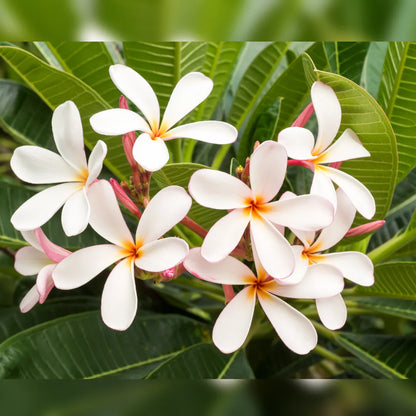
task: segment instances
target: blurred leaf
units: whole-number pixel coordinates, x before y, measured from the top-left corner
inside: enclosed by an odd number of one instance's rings
[[[375,98],[377,98],[381,81],[383,66],[388,46],[388,42],[370,42],[370,44],[364,65],[361,81],[361,85]]]
[[[416,165],[416,102],[415,98],[416,90],[416,82],[414,82],[414,74],[416,70],[416,42],[390,42],[383,70],[383,74],[378,97],[378,101],[390,120],[397,138],[397,142],[399,158],[398,173],[398,181],[404,178]]]
[[[416,320],[416,300],[389,299],[389,298],[369,298],[365,298],[355,299],[355,300],[359,305],[372,310],[391,315],[407,319]]]

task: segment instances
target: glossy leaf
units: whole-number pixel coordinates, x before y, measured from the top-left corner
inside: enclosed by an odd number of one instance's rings
[[[388,299],[390,298],[373,298],[369,297],[367,298],[361,298],[355,300],[360,306],[385,314],[407,319],[416,320],[416,300]]]
[[[375,98],[377,98],[381,81],[383,66],[388,46],[388,42],[371,42],[369,46],[368,51],[364,65],[361,81],[361,85]]]

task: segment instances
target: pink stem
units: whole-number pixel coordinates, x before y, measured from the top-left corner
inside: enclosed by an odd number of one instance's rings
[[[383,220],[379,220],[371,222],[352,228],[345,234],[345,237],[350,237],[362,235],[376,230],[383,226],[386,222]]]
[[[313,171],[315,170],[315,167],[313,162],[304,160],[300,160],[292,159],[294,160],[289,160],[287,161],[287,165],[294,165],[303,166],[308,168]]]
[[[235,295],[232,285],[230,285],[222,284],[225,298],[225,302],[228,303],[233,299]]]
[[[109,181],[113,189],[116,196],[123,206],[125,207],[136,216],[136,217],[141,218],[141,213],[133,202],[128,196],[124,190],[121,186],[115,179],[111,178],[110,181]]]
[[[58,263],[71,254],[71,252],[53,243],[48,239],[40,227],[34,230],[34,232],[36,237],[45,253],[53,262]]]
[[[204,238],[207,235],[208,231],[206,230],[194,221],[188,217],[187,216],[182,219],[181,223],[191,230],[193,231],[200,236]]]
[[[313,105],[311,102],[302,112],[297,118],[292,125],[292,127],[303,127],[307,122],[310,118],[313,113],[314,110]]]

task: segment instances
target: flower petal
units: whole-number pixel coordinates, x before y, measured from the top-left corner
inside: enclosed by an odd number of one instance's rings
[[[29,246],[26,246],[21,248],[16,252],[15,256],[15,260],[14,267],[17,272],[25,276],[29,276],[37,274],[45,266],[50,264],[54,264],[46,254],[40,251],[33,247]]]
[[[325,198],[330,201],[336,211],[337,205],[337,199],[335,189],[333,184],[331,180],[328,176],[324,171],[325,167],[316,164],[314,174],[310,191],[310,194],[320,196]]]
[[[340,293],[339,294],[328,298],[324,298],[316,299],[316,305],[319,317],[324,326],[331,330],[335,330],[339,329],[344,326],[347,318],[347,309],[344,301]]]
[[[175,266],[182,262],[189,252],[188,244],[182,239],[174,237],[168,237],[145,244],[140,249],[140,257],[135,260],[136,266],[146,271],[153,272],[160,272]]]
[[[316,158],[312,154],[312,149],[313,149],[315,140],[313,134],[307,129],[300,127],[289,127],[282,130],[278,135],[278,143],[282,144],[285,148],[287,152],[288,157],[299,160],[310,160]]]
[[[351,281],[362,286],[371,286],[374,282],[374,267],[369,257],[362,253],[358,252],[354,252],[345,252],[331,253],[320,255],[320,264],[325,264],[330,265],[340,270],[342,275]]]
[[[14,152],[10,162],[11,168],[17,177],[26,182],[34,184],[43,184],[64,182],[77,181],[78,171],[71,166],[60,156],[52,151],[35,146],[19,146]]]
[[[45,266],[39,273],[37,277],[36,284],[37,289],[39,294],[39,302],[40,304],[44,303],[48,295],[53,288],[54,287],[54,283],[52,278],[52,274],[56,267],[56,264],[50,264],[52,265]]]
[[[280,189],[285,178],[287,163],[287,156],[286,151],[283,146],[273,141],[266,141],[259,145],[250,157],[250,182],[253,194],[264,203],[269,201],[274,198]]]
[[[100,173],[102,169],[104,159],[107,153],[107,146],[103,141],[99,140],[94,147],[90,155],[88,162],[88,168],[89,174],[86,183],[87,188],[97,178]]]
[[[58,263],[70,254],[71,252],[55,244],[49,240],[43,232],[40,227],[33,232],[35,236],[37,244],[41,247],[39,249],[43,251],[53,262]],[[27,232],[22,232],[23,234]],[[37,248],[37,246],[34,247]]]
[[[312,86],[311,91],[312,101],[318,124],[318,136],[313,150],[313,154],[318,154],[323,152],[329,145],[336,136],[340,126],[341,120],[341,106],[335,93],[331,87],[317,80]]]
[[[295,353],[303,355],[309,353],[317,345],[317,334],[313,325],[305,316],[282,300],[264,291],[259,291],[258,296],[260,304],[278,335],[286,346]]]
[[[44,252],[44,250],[41,245],[37,237],[35,231],[37,230],[29,230],[27,231],[21,231],[21,233],[25,241],[26,241],[32,246],[38,250],[42,252]],[[40,227],[38,230],[41,230]],[[41,231],[43,235],[44,235],[42,231]]]
[[[52,275],[56,288],[65,290],[78,288],[88,282],[109,266],[118,260],[125,257],[126,255],[119,246],[109,245],[100,245],[92,246],[78,250],[67,257],[58,264],[55,269]]]
[[[283,225],[291,228],[308,231],[315,231],[327,226],[333,221],[334,209],[331,203],[326,199],[317,195],[301,195],[294,198],[273,202],[265,205],[266,210],[261,214],[269,220],[274,223]]]
[[[101,301],[101,313],[103,321],[107,326],[115,330],[124,331],[130,326],[134,319],[137,311],[137,296],[134,275],[134,263],[129,259],[125,259],[116,265],[109,275],[104,286]]]
[[[79,186],[79,183],[63,183],[46,189],[36,194],[20,206],[15,212],[11,218],[11,222],[16,229],[22,231],[33,230],[40,227],[50,219],[54,215],[70,196],[74,194]]]
[[[90,119],[90,123],[94,131],[99,134],[106,135],[116,135],[125,134],[134,131],[138,131],[151,133],[151,129],[145,119],[138,114],[130,110],[124,109],[108,109],[95,114]]]
[[[77,170],[87,168],[87,164],[84,146],[84,139],[81,119],[77,106],[71,101],[66,101],[66,102],[58,106],[53,113],[52,120],[52,129],[55,142],[58,150],[67,163]]]
[[[370,157],[370,154],[365,148],[354,131],[350,129],[346,129],[340,137],[336,141],[333,145],[332,145],[324,152],[320,155],[319,160],[320,163],[329,163],[348,160],[363,157]]]
[[[134,70],[124,65],[117,64],[110,66],[109,70],[110,76],[112,80],[118,89],[139,108],[148,121],[151,127],[158,128],[160,115],[159,104],[156,95],[148,82]]]
[[[261,217],[253,217],[250,222],[251,236],[251,241],[255,248],[261,264],[267,273],[274,278],[284,278],[289,276],[294,270],[295,262],[293,253],[290,245],[283,235],[267,220]]]
[[[329,297],[342,292],[344,285],[344,281],[341,273],[337,268],[324,264],[314,264],[308,267],[303,278],[299,283],[292,285],[280,285],[269,292],[283,297],[305,299],[315,299],[325,297]]]
[[[39,301],[39,296],[36,285],[34,285],[26,294],[19,304],[19,308],[22,313],[25,313],[32,309]]]
[[[242,262],[230,256],[229,256],[218,262],[214,263],[206,261],[202,256],[200,248],[192,248],[184,261],[184,266],[186,270],[201,279],[220,284],[235,285],[247,284],[251,281],[257,280],[252,271]]]
[[[172,93],[166,108],[161,125],[161,128],[169,129],[170,128],[207,98],[213,87],[213,81],[201,73],[197,72],[192,72],[187,74],[178,81]]]
[[[235,177],[224,172],[208,169],[202,169],[197,171],[191,176],[188,188],[190,193],[197,203],[206,207],[217,209],[224,209],[243,208],[248,206],[252,197],[252,193],[249,187],[240,180]]]
[[[137,139],[133,147],[133,156],[139,165],[140,165],[146,170],[151,172],[156,171],[160,169],[168,162],[169,158],[169,153],[166,145],[163,140],[159,138],[153,139],[146,133],[142,133]]]
[[[250,216],[242,209],[235,209],[216,222],[211,228],[205,238],[201,248],[201,255],[208,261],[213,262],[217,262],[224,259],[238,244],[249,222]]]
[[[100,180],[89,187],[88,196],[91,210],[89,223],[96,232],[109,241],[121,247],[125,246],[127,242],[134,243],[133,239],[121,213],[117,200],[110,184],[104,180]]]
[[[359,181],[350,175],[342,171],[328,167],[324,167],[325,174],[329,176],[331,180],[335,182],[348,196],[350,200],[360,214],[365,218],[370,219],[374,216],[376,207],[375,206],[375,201],[370,191]]]
[[[192,199],[183,188],[176,186],[169,186],[158,192],[150,201],[143,213],[138,225],[136,233],[136,241],[140,241],[143,244],[156,240],[162,236],[185,217],[189,210],[192,204]]]
[[[295,267],[293,273],[287,277],[283,279],[278,279],[278,284],[285,285],[293,285],[298,283],[303,280],[306,274],[308,268],[309,262],[307,256],[303,255],[304,246],[292,246],[291,245],[295,260]]]
[[[255,296],[255,290],[251,287],[247,287],[238,293],[225,307],[218,317],[214,326],[212,336],[213,341],[219,350],[226,354],[233,352],[242,346],[248,334],[250,328],[255,306],[256,297]]]
[[[81,187],[83,188],[74,193],[65,203],[63,207],[61,219],[64,232],[68,236],[72,236],[77,235],[84,231],[87,227],[90,215],[90,207],[88,199],[86,193],[85,187]]]
[[[183,125],[172,129],[167,132],[169,136],[163,138],[166,140],[177,138],[188,138],[210,143],[219,144],[226,144],[233,143],[237,138],[238,132],[236,128],[229,124],[221,121],[209,120],[207,121],[201,121]]]

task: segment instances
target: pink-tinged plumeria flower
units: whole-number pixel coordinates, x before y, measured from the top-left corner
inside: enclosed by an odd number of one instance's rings
[[[294,258],[290,244],[276,228],[275,224],[308,230],[317,230],[330,224],[333,218],[333,207],[330,202],[320,196],[310,195],[302,195],[287,201],[270,202],[276,195],[280,189],[285,177],[287,161],[286,151],[282,145],[272,141],[266,141],[256,148],[250,159],[250,178],[251,188],[237,178],[223,172],[206,169],[199,170],[192,175],[189,184],[189,191],[197,203],[210,208],[232,210],[228,214],[215,223],[209,231],[201,248],[202,255],[207,261],[216,262],[222,260],[237,246],[248,224],[250,224],[251,240],[259,255],[261,263],[269,275],[278,278],[284,278],[290,275],[294,268]]]
[[[56,245],[49,240],[40,228],[37,229],[30,231],[22,231],[22,236],[30,245],[22,248],[17,251],[15,257],[15,268],[17,272],[25,276],[37,275],[36,283],[29,291],[22,300],[20,304],[20,309],[23,313],[27,312],[31,309],[38,303],[43,304],[54,285],[52,274],[58,263],[72,253]]]
[[[283,284],[292,283],[301,280],[307,279],[308,271],[312,268],[322,265],[329,267],[329,271],[334,277],[340,274],[351,281],[362,286],[371,286],[374,282],[374,267],[369,257],[362,253],[351,251],[328,253],[322,253],[338,243],[345,235],[349,229],[354,219],[356,211],[346,194],[339,187],[336,192],[337,200],[337,210],[332,224],[322,230],[316,239],[315,232],[306,232],[298,230],[292,230],[304,245],[294,247],[297,260],[297,269]],[[332,297],[316,299],[316,305],[321,321],[329,329],[339,329],[344,325],[347,317],[347,310],[341,294]],[[285,197],[291,198],[290,194]]]
[[[79,112],[74,102],[68,101],[56,108],[52,118],[52,128],[55,143],[60,155],[49,150],[35,146],[22,146],[16,149],[11,159],[11,167],[13,171],[21,180],[34,184],[48,184],[64,182],[46,189],[33,196],[17,209],[11,219],[13,226],[20,231],[32,230],[44,225],[63,205],[62,216],[62,225],[65,233],[69,236],[81,233],[87,226],[90,215],[90,207],[88,194],[92,183],[96,180],[101,171],[107,148],[104,142],[98,141],[91,153],[87,164],[84,147],[82,126]]]
[[[336,206],[336,197],[333,182],[344,190],[359,213],[368,219],[373,217],[375,210],[375,202],[371,193],[361,182],[342,171],[325,165],[361,157],[369,157],[370,153],[366,150],[355,133],[350,129],[346,129],[340,137],[330,146],[337,134],[341,121],[341,106],[332,88],[318,81],[313,84],[311,91],[312,100],[318,123],[318,135],[315,143],[313,134],[309,130],[299,127],[290,127],[281,131],[278,136],[278,142],[285,147],[290,158],[309,163],[314,172],[313,182],[311,188],[311,194],[321,195],[327,198]]]
[[[97,133],[105,135],[117,135],[135,131],[143,132],[138,137],[133,148],[133,156],[140,165],[148,171],[155,171],[160,169],[168,162],[169,154],[165,141],[177,138],[188,138],[216,144],[225,144],[234,142],[237,137],[237,130],[229,124],[221,121],[200,121],[172,128],[174,125],[208,97],[213,87],[213,81],[199,72],[190,72],[179,80],[172,93],[161,122],[159,104],[155,93],[149,83],[140,75],[132,69],[120,64],[110,66],[110,77],[118,89],[137,106],[144,116],[144,118],[138,114],[125,108],[112,109],[97,113],[91,117],[90,122],[92,127]]]
[[[286,346],[297,354],[307,354],[317,345],[317,334],[312,324],[305,316],[278,297],[313,299],[332,296],[341,292],[343,288],[343,280],[340,274],[336,279],[326,273],[325,266],[314,273],[313,269],[308,277],[297,284],[283,286],[269,276],[260,263],[254,249],[253,253],[257,272],[257,276],[243,263],[230,256],[216,263],[207,262],[202,256],[199,248],[193,248],[183,263],[185,268],[191,273],[201,279],[220,284],[231,285],[246,285],[228,304],[218,317],[214,327],[212,336],[214,344],[224,353],[231,353],[242,346],[249,332],[257,298],[265,313],[279,336]]]
[[[159,239],[185,216],[190,208],[192,201],[184,189],[177,186],[166,187],[153,197],[140,218],[134,240],[123,218],[115,196],[110,184],[105,181],[98,181],[90,191],[91,214],[90,224],[94,230],[113,244],[97,245],[78,250],[64,260],[56,267],[53,276],[56,287],[60,289],[72,289],[82,286],[113,263],[118,262],[109,275],[104,286],[101,304],[101,312],[104,323],[111,328],[118,330],[125,330],[130,326],[135,316],[137,308],[137,297],[135,285],[134,267],[150,272],[160,272],[175,266],[181,262],[188,253],[189,248],[184,240],[174,237]]]

